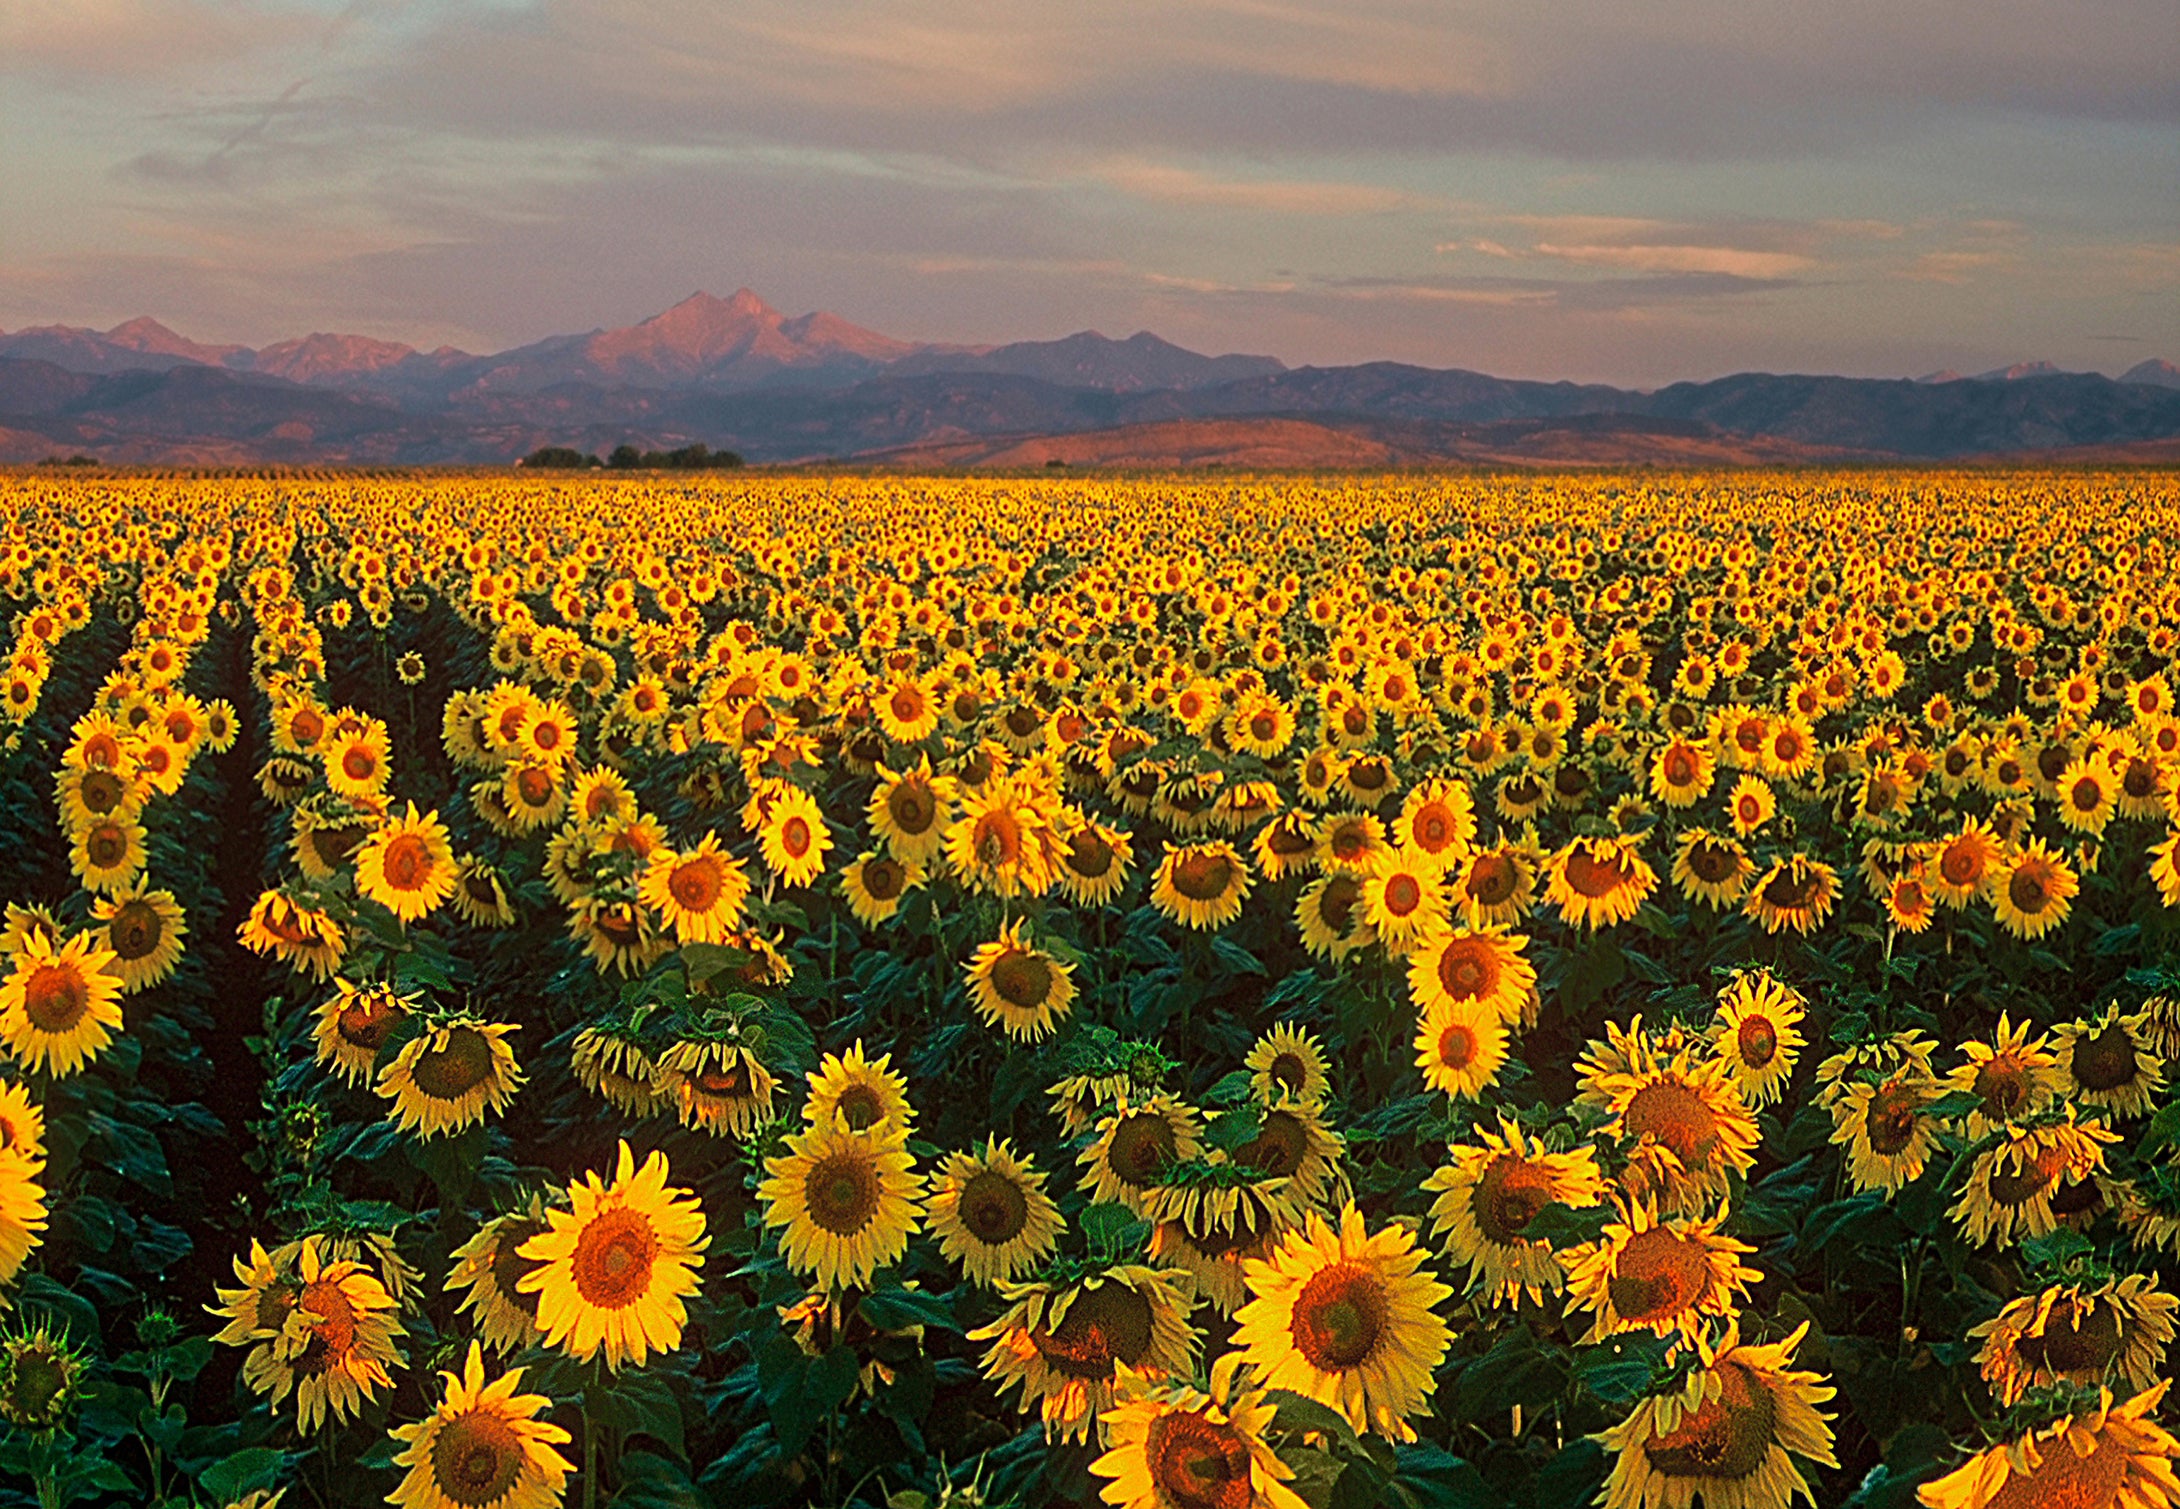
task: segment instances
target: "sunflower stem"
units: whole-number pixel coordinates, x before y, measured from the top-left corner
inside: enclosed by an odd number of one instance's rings
[[[582,1410],[583,1420],[583,1462],[581,1472],[583,1483],[583,1500],[585,1509],[597,1509],[599,1498],[597,1471],[597,1427],[592,1416],[591,1405],[597,1385],[595,1377],[592,1387],[585,1390]]]

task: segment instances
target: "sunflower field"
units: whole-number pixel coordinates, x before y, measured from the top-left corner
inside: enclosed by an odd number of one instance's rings
[[[2180,485],[2169,475],[1854,473],[1550,477],[535,480],[519,476],[0,477],[0,902],[0,1504],[178,1509],[731,1509],[1115,1504],[1134,1509],[1782,1509],[2155,1509],[2180,1502],[2171,1376],[2180,1275]]]

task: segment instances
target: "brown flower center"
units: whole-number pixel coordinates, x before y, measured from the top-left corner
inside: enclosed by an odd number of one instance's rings
[[[1015,949],[1004,954],[992,967],[989,978],[994,992],[1009,1005],[1022,1010],[1034,1009],[1044,1004],[1052,993],[1054,976],[1049,963],[1037,952]]]
[[[1547,1206],[1555,1203],[1548,1171],[1509,1151],[1495,1156],[1481,1174],[1470,1198],[1471,1213],[1486,1238],[1503,1246],[1520,1240],[1528,1223]]]
[[[1249,1445],[1231,1426],[1216,1424],[1198,1412],[1174,1411],[1157,1417],[1146,1432],[1144,1448],[1160,1503],[1179,1509],[1249,1509],[1257,1500],[1251,1481],[1252,1459]]]
[[[1585,847],[1578,846],[1569,854],[1564,867],[1564,876],[1569,887],[1579,895],[1592,900],[1611,896],[1631,880],[1631,872],[1622,868],[1616,855],[1600,860]]]
[[[1913,1140],[1922,1096],[1910,1086],[1895,1081],[1880,1088],[1871,1098],[1865,1113],[1865,1133],[1872,1150],[1884,1157],[1894,1157],[1906,1150]]]
[[[963,1223],[979,1240],[988,1245],[1003,1245],[1022,1233],[1027,1224],[1028,1202],[1020,1186],[1013,1180],[994,1170],[986,1169],[979,1172],[963,1185],[957,1201],[957,1210]]]
[[[1741,1021],[1736,1034],[1737,1051],[1743,1064],[1750,1069],[1764,1069],[1772,1062],[1778,1051],[1779,1039],[1776,1027],[1768,1018],[1761,1016],[1748,1016]]]
[[[1665,1227],[1653,1227],[1634,1234],[1620,1253],[1607,1289],[1614,1310],[1626,1321],[1648,1324],[1674,1319],[1706,1299],[1715,1282],[1706,1246],[1700,1239],[1684,1237]]]
[[[1358,1367],[1376,1351],[1387,1329],[1388,1307],[1384,1285],[1377,1275],[1361,1265],[1342,1260],[1317,1271],[1304,1285],[1295,1299],[1290,1330],[1296,1348],[1307,1362],[1322,1373],[1339,1373]]]
[[[1226,895],[1233,881],[1233,868],[1231,862],[1222,852],[1197,852],[1188,853],[1175,864],[1170,878],[1174,889],[1187,899],[1202,902],[1218,900]]]
[[[1051,1369],[1068,1377],[1090,1380],[1111,1379],[1116,1361],[1136,1366],[1150,1351],[1154,1333],[1154,1315],[1149,1301],[1130,1284],[1114,1281],[1077,1293],[1058,1327],[1032,1330],[1030,1339]]]
[[[659,1255],[658,1238],[649,1220],[641,1213],[621,1205],[600,1212],[579,1232],[571,1261],[574,1283],[582,1301],[597,1308],[617,1310],[632,1305],[649,1293],[653,1268]]]
[[[1630,1136],[1648,1135],[1672,1151],[1685,1166],[1696,1171],[1711,1162],[1720,1142],[1720,1124],[1709,1102],[1698,1090],[1676,1080],[1666,1079],[1646,1084],[1634,1094],[1624,1113],[1622,1122]]]
[[[375,989],[358,992],[350,996],[337,1015],[335,1025],[338,1035],[346,1042],[375,1054],[406,1012],[389,992]]]
[[[701,855],[676,865],[668,875],[667,889],[677,905],[685,911],[702,914],[710,911],[721,900],[725,885],[724,867],[714,855]]]
[[[1769,1387],[1744,1365],[1726,1360],[1715,1368],[1720,1393],[1683,1418],[1675,1429],[1647,1443],[1644,1450],[1654,1470],[1670,1477],[1736,1480],[1749,1477],[1763,1467],[1773,1447],[1778,1405]]]
[[[1300,1118],[1288,1111],[1276,1110],[1267,1113],[1256,1137],[1232,1154],[1234,1163],[1268,1177],[1285,1177],[1293,1175],[1301,1166],[1309,1150],[1308,1130]]]
[[[2123,1341],[2120,1310],[2116,1305],[2093,1298],[2064,1300],[2054,1305],[2040,1334],[2021,1335],[2015,1346],[2022,1360],[2034,1368],[2055,1373],[2099,1373],[2120,1354]]]
[[[852,1237],[864,1231],[877,1216],[883,1192],[879,1172],[870,1156],[859,1149],[833,1153],[814,1164],[805,1177],[804,1194],[809,1217],[823,1229],[843,1237]]]
[[[2135,1083],[2139,1074],[2135,1043],[2124,1025],[2115,1019],[2097,1034],[2078,1037],[2073,1046],[2070,1065],[2074,1079],[2083,1089],[2097,1093],[2114,1091]]]
[[[140,898],[123,903],[108,922],[109,945],[121,960],[131,963],[154,954],[164,936],[165,923],[157,908],[148,901]]]
[[[1178,1153],[1178,1141],[1173,1128],[1165,1116],[1152,1110],[1125,1115],[1113,1128],[1107,1160],[1116,1177],[1122,1182],[1136,1188],[1146,1188],[1154,1184]]]
[[[401,833],[392,838],[384,848],[381,868],[387,885],[393,890],[407,892],[421,890],[431,874],[434,865],[430,848],[423,836],[413,833]]]
[[[488,1035],[473,1027],[461,1026],[448,1029],[442,1042],[425,1047],[412,1064],[411,1076],[418,1089],[433,1099],[453,1102],[492,1079],[494,1068],[492,1046]]]

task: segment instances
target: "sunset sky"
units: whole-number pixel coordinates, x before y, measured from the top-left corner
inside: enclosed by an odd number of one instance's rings
[[[1198,350],[1266,352],[1293,363],[1390,359],[1524,376],[1653,383],[1754,369],[1905,375],[2034,359],[2113,373],[2152,355],[2180,360],[2180,30],[2171,0],[1481,0],[1438,4],[1308,0],[496,0],[204,3],[194,0],[6,0],[0,7],[0,326],[112,323],[147,312],[194,338],[258,343],[323,329],[481,350],[646,317],[693,291],[750,287],[790,314],[819,307],[903,338],[990,342],[1148,328]]]

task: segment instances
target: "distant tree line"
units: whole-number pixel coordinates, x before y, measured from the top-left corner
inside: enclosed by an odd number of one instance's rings
[[[569,470],[592,468],[674,470],[704,470],[737,468],[744,464],[744,457],[731,450],[712,450],[701,442],[669,451],[642,451],[633,445],[625,443],[614,448],[605,459],[569,447],[549,446],[533,451],[519,464],[526,469]]]

